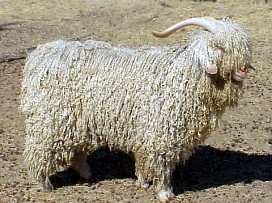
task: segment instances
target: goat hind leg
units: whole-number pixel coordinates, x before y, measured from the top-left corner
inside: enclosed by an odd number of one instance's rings
[[[91,177],[91,173],[90,168],[87,162],[87,155],[85,153],[81,152],[80,153],[76,153],[74,157],[73,157],[71,161],[72,161],[72,167],[78,172],[81,177],[87,180],[89,180]]]

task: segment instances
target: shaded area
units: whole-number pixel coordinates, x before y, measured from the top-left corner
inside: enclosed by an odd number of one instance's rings
[[[3,31],[7,29],[12,29],[10,27],[14,25],[19,25],[23,23],[25,23],[25,21],[17,21],[19,22],[14,22],[0,23],[0,31]]]
[[[0,64],[4,62],[11,62],[16,60],[25,59],[27,57],[27,53],[25,52],[21,52],[23,51],[15,53],[0,54]]]
[[[256,180],[265,181],[272,181],[272,155],[251,155],[241,152],[232,151],[226,150],[221,150],[208,146],[200,146],[196,151],[196,153],[187,161],[185,165],[179,165],[173,175],[173,182],[174,190],[175,194],[180,194],[186,191],[194,191],[201,190],[209,188],[216,187],[223,185],[230,185],[241,182],[248,183],[252,182]]]
[[[272,181],[272,155],[250,155],[245,153],[226,150],[221,150],[208,146],[200,146],[192,157],[187,161],[185,165],[179,165],[173,175],[173,185],[175,194],[180,194],[186,191],[195,191],[215,187],[222,185],[230,185],[240,182],[249,183],[256,180],[267,181]],[[131,178],[136,180],[134,161],[129,155],[121,152],[112,152],[105,148],[101,148],[93,153],[88,160],[92,173],[92,180],[88,183],[90,184],[105,180]],[[55,188],[72,185],[84,182],[76,172],[71,168],[50,177],[50,180]]]
[[[135,172],[135,163],[133,159],[127,154],[123,152],[118,151],[111,151],[107,148],[100,148],[88,157],[88,162],[90,166],[92,174],[92,179],[87,183],[91,184],[99,182],[99,181],[117,179],[122,179],[129,178],[136,179]],[[70,167],[66,170],[55,174],[50,177],[51,184],[56,188],[72,185],[84,183],[85,182],[74,169]]]
[[[90,156],[89,157],[88,161],[90,165],[91,170],[93,177],[91,181],[92,182],[97,182],[105,180],[131,178],[136,179],[135,172],[135,163],[131,156],[125,153],[120,151],[116,152],[117,151],[111,151],[107,148],[102,148],[97,150]]]

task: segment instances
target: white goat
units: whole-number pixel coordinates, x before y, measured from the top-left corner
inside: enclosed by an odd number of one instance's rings
[[[217,125],[218,120],[228,106],[235,106],[239,97],[242,84],[250,67],[251,53],[249,38],[242,28],[228,19],[217,20],[208,17],[190,19],[180,22],[161,33],[152,33],[156,36],[165,37],[184,26],[195,25],[204,28],[193,33],[185,45],[167,46],[144,46],[137,49],[133,49],[121,46],[114,47],[107,43],[95,41],[80,42],[76,41],[57,41],[40,46],[29,56],[23,72],[21,107],[26,116],[26,147],[24,153],[26,163],[33,177],[46,187],[51,187],[49,176],[64,167],[71,165],[76,169],[83,178],[90,179],[91,173],[85,157],[102,146],[108,147],[112,150],[120,150],[132,154],[135,160],[136,170],[139,185],[145,187],[151,182],[155,185],[158,198],[161,202],[166,202],[173,196],[171,184],[172,173],[178,163],[183,162],[190,157],[196,146],[204,141],[206,137]]]

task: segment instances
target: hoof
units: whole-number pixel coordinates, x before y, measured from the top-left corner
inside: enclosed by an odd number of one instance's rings
[[[48,184],[44,183],[40,183],[39,181],[39,186],[46,192],[51,192],[55,189],[54,188],[51,184],[52,183],[46,183]]]
[[[138,180],[136,183],[136,186],[140,188],[146,189],[151,185],[147,182],[143,182]]]
[[[92,175],[90,169],[89,168],[87,169],[83,170],[85,171],[80,171],[79,175],[84,179],[86,180],[90,180]]]
[[[175,196],[172,191],[172,189],[168,188],[166,189],[160,190],[157,194],[157,199],[162,203],[166,203],[170,201],[170,199],[174,197]]]

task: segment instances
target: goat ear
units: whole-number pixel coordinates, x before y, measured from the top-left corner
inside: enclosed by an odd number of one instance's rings
[[[206,61],[202,64],[203,66],[203,68],[207,73],[212,74],[216,74],[218,71],[217,63],[221,60],[223,55],[224,55],[225,51],[225,49],[221,47],[217,46],[214,47],[216,48],[210,47],[207,48],[202,54],[206,57],[204,61]]]
[[[207,45],[202,47],[198,46],[195,48],[196,54],[198,58],[199,63],[203,70],[204,70],[209,74],[215,74],[218,72],[218,68],[217,65],[220,64],[220,60],[222,59],[222,55],[223,51],[220,49],[216,47],[218,46],[211,44],[212,45],[208,44],[210,42],[207,42]]]
[[[216,74],[217,73],[217,69],[218,69],[216,65],[216,64],[213,63],[209,61],[204,68],[205,71],[210,74]]]

